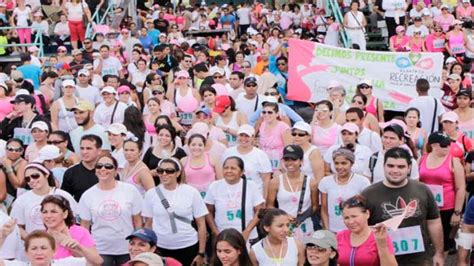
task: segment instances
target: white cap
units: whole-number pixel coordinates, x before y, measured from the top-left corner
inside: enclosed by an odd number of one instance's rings
[[[262,105],[264,105],[266,103],[278,103],[278,101],[275,97],[271,96],[264,96],[264,97],[262,101]]]
[[[101,90],[101,94],[105,93],[116,94],[116,90],[112,87],[111,86],[107,86],[105,87]]]
[[[86,69],[82,69],[78,71],[78,76],[82,75],[89,76],[90,76],[90,74],[88,70]]]
[[[46,122],[42,121],[37,121],[32,124],[31,129],[35,129],[35,128],[39,129],[43,131],[49,131],[49,128]]]
[[[292,129],[295,129],[306,132],[310,135],[311,135],[312,131],[311,126],[307,123],[303,121],[298,121],[293,125]]]
[[[225,74],[224,70],[221,69],[216,67],[216,68],[213,69],[211,75],[215,75],[217,73],[223,75]]]
[[[59,158],[61,155],[60,149],[57,146],[53,145],[47,145],[45,146],[39,150],[39,155],[37,159],[35,159],[35,162],[43,163],[46,160],[53,160]]]
[[[29,95],[31,94],[27,91],[29,90],[24,89],[20,89],[16,91],[15,96],[22,95]]]
[[[249,136],[254,136],[255,134],[255,129],[251,126],[247,124],[244,124],[239,127],[237,132],[238,136],[240,134],[245,134]]]
[[[71,86],[75,87],[76,84],[75,84],[74,80],[70,79],[66,79],[68,80],[63,80],[62,83],[62,87]]]
[[[453,63],[457,62],[456,58],[452,57],[448,57],[445,62],[446,64]]]
[[[344,131],[348,131],[352,133],[359,133],[359,129],[360,130],[358,126],[354,123],[350,122],[344,124],[341,130],[341,132]]]
[[[189,132],[190,133],[189,136],[193,135],[194,134],[199,134],[207,138],[207,137],[209,133],[209,126],[207,123],[201,122],[195,122]]]
[[[370,86],[372,86],[372,81],[368,79],[366,79],[362,80],[360,83],[359,81],[359,85],[362,84],[366,84]]]
[[[111,133],[115,135],[126,135],[127,131],[127,129],[123,124],[119,123],[114,123],[108,126],[106,131]]]
[[[442,115],[441,122],[448,121],[455,123],[459,121],[459,116],[453,111],[448,111],[450,112],[446,112]]]

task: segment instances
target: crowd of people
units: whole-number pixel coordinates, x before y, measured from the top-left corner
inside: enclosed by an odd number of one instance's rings
[[[449,255],[456,254],[460,265],[469,265],[474,225],[474,158],[474,116],[470,53],[470,29],[474,11],[468,0],[452,3],[424,1],[383,0],[373,3],[338,1],[345,19],[338,26],[325,3],[297,3],[293,0],[275,8],[267,4],[181,4],[175,7],[154,3],[148,8],[138,1],[138,15],[120,18],[127,10],[128,2],[117,5],[105,32],[97,31],[86,39],[85,27],[93,12],[106,4],[77,0],[47,5],[27,0],[0,3],[0,21],[16,27],[0,33],[0,43],[31,43],[31,36],[42,33],[48,48],[55,47],[57,53],[41,58],[37,46],[0,48],[0,55],[18,54],[21,61],[0,74],[0,265],[216,265],[443,265]],[[326,99],[315,103],[299,102],[288,98],[288,40],[294,37],[339,46],[339,31],[345,30],[356,49],[366,49],[366,30],[379,30],[377,21],[383,21],[388,31],[388,43],[391,51],[440,52],[445,54],[440,97],[434,97],[428,81],[420,77],[414,87],[418,95],[404,112],[388,112],[369,78],[345,88],[337,79],[329,82]],[[62,6],[53,33],[47,21],[53,20],[50,5]],[[401,222],[396,230],[386,221],[400,216]],[[44,30],[31,33],[30,25],[42,26]]]

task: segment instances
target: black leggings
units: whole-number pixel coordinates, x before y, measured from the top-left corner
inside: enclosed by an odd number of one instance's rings
[[[390,38],[392,36],[396,35],[396,27],[399,25],[400,25],[404,26],[405,22],[405,16],[399,18],[399,24],[396,23],[395,18],[393,17],[385,17],[388,33],[388,38]]]
[[[104,261],[102,265],[107,266],[123,265],[124,264],[130,260],[130,258],[128,254],[120,255],[110,255],[100,254]]]
[[[196,243],[196,244],[185,248],[172,250],[163,248],[162,247],[158,247],[159,254],[164,257],[171,257],[177,260],[182,263],[183,266],[186,265],[191,265],[192,262],[197,255],[199,251],[199,242]]]
[[[454,213],[454,209],[450,210],[448,210],[440,211],[440,215],[443,229],[443,231],[444,251],[449,251],[450,249],[455,247],[455,243],[454,239],[450,239],[450,233],[452,228],[450,224],[451,217]]]

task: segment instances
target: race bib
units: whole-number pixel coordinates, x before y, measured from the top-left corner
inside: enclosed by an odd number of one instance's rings
[[[439,185],[430,185],[426,184],[431,191],[433,195],[438,207],[444,207],[443,187]]]
[[[456,54],[463,53],[465,52],[465,48],[462,46],[456,45],[458,46],[455,46],[451,47],[451,49],[452,53]]]
[[[441,39],[437,40],[434,40],[433,43],[433,47],[436,49],[441,49],[445,47],[445,40]]]
[[[231,146],[235,146],[235,145],[237,141],[237,137],[231,134],[226,133],[226,138],[228,142],[228,145]]]
[[[180,124],[185,125],[191,125],[192,123],[192,113],[189,113],[179,112],[180,122]]]
[[[31,133],[31,129],[27,128],[14,128],[14,133],[13,137],[22,140],[25,146],[31,144],[33,141]]]
[[[341,210],[339,205],[338,204],[334,206],[334,212],[335,216],[341,216]]]
[[[392,242],[394,247],[395,255],[402,255],[415,253],[424,252],[425,250],[423,239],[420,226],[415,226],[408,227],[400,228],[396,231],[390,231],[388,232],[392,239]]]
[[[232,220],[239,218],[237,219],[241,219],[241,210],[239,209],[237,210],[228,210],[226,214],[227,214],[227,217],[228,221],[234,221]]]

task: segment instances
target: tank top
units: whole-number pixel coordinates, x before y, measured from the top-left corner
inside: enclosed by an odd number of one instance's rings
[[[141,167],[140,167],[136,170],[132,172],[129,176],[124,176],[124,178],[123,178],[125,182],[133,185],[134,186],[135,186],[142,196],[144,195],[146,191],[144,187],[140,184],[138,183],[136,179],[137,179],[138,172],[144,168],[146,168],[143,166]]]
[[[471,139],[471,143],[474,139],[474,117],[467,121],[460,121],[458,122],[458,126],[459,130],[463,132],[463,134],[467,137]]]
[[[279,208],[283,210],[293,217],[297,216],[298,207],[301,193],[302,187],[293,187],[293,189],[297,191],[288,191],[283,184],[288,183],[287,179],[282,173],[279,177],[279,188],[277,194],[277,199],[279,206]],[[313,231],[313,224],[311,218],[307,218],[298,228],[300,230],[295,230],[295,228],[290,228],[293,232],[294,237],[299,240],[304,241],[305,238],[310,237]],[[310,182],[311,178],[308,177],[306,181],[306,185],[301,212],[303,212],[311,207],[311,195]]]
[[[366,109],[365,107],[366,112],[370,113],[375,116],[378,121],[377,107],[377,104],[378,102],[376,98],[377,97],[372,96],[371,100],[367,106],[366,105]]]
[[[264,249],[264,245],[268,245],[266,239],[268,238],[265,238],[256,243],[252,248],[254,252],[259,265],[262,266],[283,266],[298,265],[298,251],[295,239],[291,237],[287,237],[287,250],[285,256],[281,258],[270,258],[266,253]],[[274,254],[277,256],[279,254]]]
[[[455,205],[455,188],[454,173],[452,169],[452,156],[450,155],[447,156],[440,166],[433,168],[427,168],[426,160],[428,155],[425,155],[421,158],[421,162],[419,168],[419,180],[428,186],[432,191],[436,201],[440,210],[450,210],[454,209]]]
[[[147,132],[152,135],[157,133],[156,130],[154,123],[149,122],[149,116],[146,116],[144,120],[145,127],[146,131]]]
[[[216,180],[216,174],[214,168],[211,164],[208,153],[205,156],[205,162],[204,166],[198,167],[194,167],[190,165],[190,158],[187,159],[185,164],[184,169],[186,176],[186,183],[191,186],[197,189],[200,193],[203,199],[205,195],[208,188],[209,184]]]
[[[179,102],[182,98],[189,97],[193,97],[192,89],[188,87],[187,90],[187,91],[185,96],[181,96],[180,92],[179,94],[179,89],[175,89],[175,102],[177,106]]]
[[[422,52],[422,48],[423,40],[422,40],[418,43],[412,43],[410,49],[411,47],[411,52]]]
[[[179,122],[181,125],[188,126],[192,125],[192,117],[193,113],[191,113],[179,112],[178,114],[180,118],[180,120]],[[192,89],[188,87],[187,90],[186,94],[185,96],[181,96],[179,92],[179,90],[175,90],[175,102],[178,107],[178,105],[179,101],[183,98],[188,97],[194,97],[192,91]]]
[[[303,174],[308,176],[309,177],[314,177],[314,174],[312,170],[310,158],[311,153],[315,150],[319,150],[318,149],[316,146],[311,145],[309,149],[308,150],[304,152],[303,161],[301,168],[301,170]]]
[[[452,31],[449,40],[448,38],[449,46],[453,54],[461,54],[465,52],[464,39],[464,33],[462,32],[458,33],[460,34],[454,35]]]
[[[330,147],[335,144],[341,128],[337,123],[334,123],[333,125],[328,128],[323,128],[318,125],[314,125],[312,128],[312,144],[314,145],[320,150],[321,154],[325,154],[325,153],[329,148]]]
[[[216,126],[223,126],[233,130],[238,130],[239,126],[238,122],[237,121],[238,112],[234,111],[232,114],[230,121],[226,124],[221,116],[218,116],[215,123],[216,123]],[[236,145],[237,143],[237,137],[231,134],[227,133],[225,133],[227,141],[228,141],[228,147],[231,147]]]
[[[58,101],[60,108],[59,106],[58,119],[58,126],[59,130],[66,132],[70,132],[78,126],[76,121],[74,117],[74,112],[70,111],[68,111],[63,100],[63,98],[59,98]],[[78,101],[78,99],[74,97],[74,101],[76,105]]]

